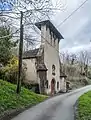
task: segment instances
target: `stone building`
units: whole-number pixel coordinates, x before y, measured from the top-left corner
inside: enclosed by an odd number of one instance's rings
[[[49,20],[48,20],[34,24],[40,29],[41,33],[41,44],[39,48],[37,49],[27,51],[24,53],[23,60],[26,64],[27,66],[26,78],[25,82],[28,82],[30,84],[37,84],[39,85],[39,89],[40,93],[45,94],[45,93],[49,94],[53,94],[59,92],[62,88],[62,90],[65,89],[64,82],[66,81],[64,79],[60,79],[63,77],[60,77],[60,68],[59,51],[59,43],[62,38],[63,40],[63,37],[54,26]],[[63,86],[61,85],[63,84]]]

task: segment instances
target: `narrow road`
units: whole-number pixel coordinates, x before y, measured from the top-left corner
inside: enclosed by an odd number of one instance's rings
[[[91,86],[88,86],[84,87],[80,89],[78,89],[70,93],[69,93],[62,95],[57,96],[45,101],[46,102],[43,102],[37,105],[36,106],[25,111],[14,118],[11,120],[74,120],[74,107],[73,107],[76,101],[79,97],[80,96],[84,93],[90,90],[91,90]]]

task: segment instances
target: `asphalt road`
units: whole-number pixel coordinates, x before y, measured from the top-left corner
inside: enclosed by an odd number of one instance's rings
[[[73,107],[76,101],[79,97],[80,96],[84,93],[90,90],[91,90],[91,86],[86,86],[86,87],[79,89],[76,90],[72,92],[62,95],[57,96],[45,101],[46,102],[43,102],[25,111],[14,118],[11,120],[74,120],[74,107]]]

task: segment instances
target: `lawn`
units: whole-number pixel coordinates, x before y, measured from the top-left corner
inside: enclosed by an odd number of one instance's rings
[[[91,91],[88,91],[90,92],[86,93],[79,98],[78,103],[78,111],[77,120],[91,120]]]
[[[22,108],[29,106],[32,106],[39,103],[43,101],[48,97],[45,96],[36,94],[30,91],[29,90],[22,87],[21,92],[18,96],[16,93],[16,85],[14,85],[10,83],[0,80],[0,114],[3,113],[3,112],[9,110],[7,111],[12,110]]]

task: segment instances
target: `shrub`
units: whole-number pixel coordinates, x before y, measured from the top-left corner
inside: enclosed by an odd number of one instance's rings
[[[14,55],[10,61],[9,61],[7,65],[1,68],[0,73],[0,78],[4,80],[7,80],[8,82],[15,83],[17,82],[18,68],[18,58],[15,56]],[[25,79],[25,63],[23,66],[22,75],[21,79],[23,79],[21,80]]]
[[[90,91],[86,93],[79,98],[78,103],[78,109],[77,120],[91,120],[91,91]]]
[[[34,84],[24,83],[24,81],[22,85],[26,88],[36,93],[40,94],[39,86],[40,85],[36,83]]]

